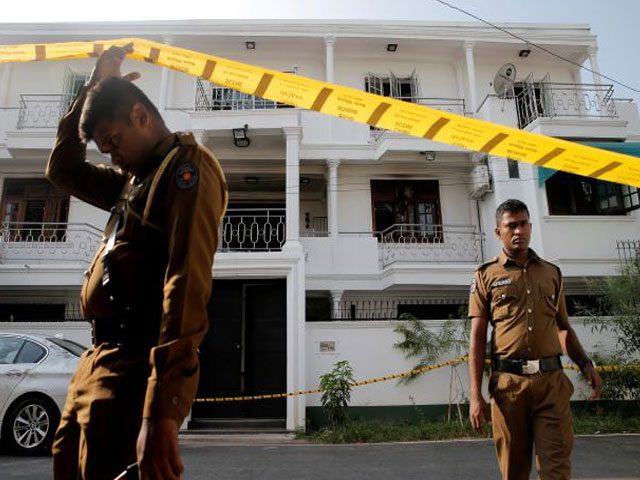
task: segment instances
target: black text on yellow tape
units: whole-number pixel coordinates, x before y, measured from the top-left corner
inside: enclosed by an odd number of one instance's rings
[[[132,58],[171,68],[246,93],[307,109],[459,147],[590,177],[640,187],[640,159],[625,155],[520,130],[365,92],[299,76],[241,63],[186,49],[137,38],[125,38],[105,41],[0,46],[0,63],[94,57],[111,45],[133,44]]]

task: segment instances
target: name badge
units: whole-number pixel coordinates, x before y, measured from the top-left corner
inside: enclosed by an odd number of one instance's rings
[[[499,280],[493,282],[491,286],[493,288],[508,285],[512,284],[512,280],[511,278],[508,278]]]

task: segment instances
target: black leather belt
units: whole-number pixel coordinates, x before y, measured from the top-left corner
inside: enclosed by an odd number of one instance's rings
[[[149,334],[137,325],[136,322],[128,321],[120,321],[117,319],[92,319],[91,322],[92,337],[93,345],[98,345],[104,343],[109,343],[144,349],[148,349],[157,344],[157,339],[150,339]]]
[[[510,373],[520,375],[532,375],[541,372],[548,372],[562,369],[562,364],[559,356],[554,356],[552,357],[547,357],[536,360],[521,360],[493,358],[491,364],[494,371]]]

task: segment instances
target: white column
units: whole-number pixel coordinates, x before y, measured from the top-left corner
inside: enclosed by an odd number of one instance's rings
[[[283,127],[286,139],[286,243],[285,248],[290,247],[299,247],[299,195],[300,191],[299,180],[299,153],[301,137],[301,127]]]
[[[598,64],[597,55],[598,47],[589,47],[588,53],[589,57],[590,67],[593,72],[593,83],[596,85],[601,85],[601,78],[599,74],[599,68]]]
[[[473,52],[474,46],[474,42],[466,41],[464,44],[465,52],[467,75],[468,75],[470,109],[474,115],[478,107],[476,85],[476,80],[474,59]]]
[[[170,77],[172,74],[172,70],[166,67],[161,67],[161,73],[160,88],[158,102],[158,109],[161,114],[166,110],[168,93],[168,89],[170,81]],[[162,39],[163,43],[170,45],[173,43],[173,36],[163,36]]]
[[[341,308],[340,308],[342,297],[345,291],[341,290],[330,290],[331,300],[331,319],[341,319]]]
[[[327,211],[328,217],[328,228],[333,241],[337,240],[338,234],[338,191],[337,171],[341,161],[337,159],[327,159],[326,163],[327,163],[329,173],[327,185],[327,195],[328,207]]]
[[[4,107],[9,106],[9,101],[8,94],[13,64],[5,64],[0,66],[0,106]]]
[[[287,276],[287,391],[297,391],[312,387],[314,379],[310,379],[308,384],[306,376],[306,363],[305,294],[306,290],[305,283],[305,259],[300,255]],[[288,430],[305,429],[305,416],[306,396],[287,397],[287,415],[286,426]]]
[[[334,46],[336,39],[334,36],[324,36],[326,56],[325,80],[330,83],[334,83]]]

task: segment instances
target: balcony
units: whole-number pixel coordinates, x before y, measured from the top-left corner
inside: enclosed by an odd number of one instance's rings
[[[84,265],[89,264],[98,249],[103,233],[97,228],[87,224],[65,223],[5,222],[0,232],[0,264],[78,263]]]
[[[218,86],[209,82],[205,82],[198,78],[197,83],[195,103],[195,110],[199,112],[206,111],[227,111],[250,110],[270,110],[282,108],[293,108],[292,106],[237,91],[230,88]]]
[[[613,97],[613,85],[579,84],[542,82],[534,84],[529,88],[525,87],[520,93],[515,96],[519,128],[525,128],[539,118],[618,118],[615,101]]]
[[[238,208],[227,210],[220,232],[219,252],[266,252],[281,251],[286,239],[286,209],[281,208],[265,209],[247,209]]]
[[[21,94],[20,97],[18,118],[16,128],[19,130],[28,129],[57,128],[59,122],[62,117],[67,111],[72,99],[69,95],[41,94]]]
[[[464,99],[460,98],[428,97],[390,97],[392,98],[410,103],[414,103],[435,109],[464,116],[466,114],[465,109],[465,103]],[[371,133],[374,140],[376,140],[388,130],[371,126]]]
[[[482,237],[473,225],[433,225],[411,224],[395,224],[378,234],[380,262],[384,268],[399,262],[466,263],[478,264],[482,257]]]
[[[0,264],[45,264],[73,263],[85,265],[90,263],[98,249],[102,238],[102,231],[92,225],[76,223],[6,222],[0,230]],[[286,240],[286,218],[285,209],[231,209],[226,213],[220,232],[219,252],[267,252],[280,251]]]

